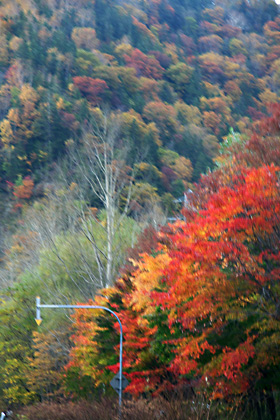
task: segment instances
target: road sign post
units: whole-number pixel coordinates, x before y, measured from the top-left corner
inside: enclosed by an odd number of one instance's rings
[[[122,365],[123,343],[123,331],[121,322],[117,314],[110,309],[102,306],[90,305],[63,305],[45,304],[41,304],[40,297],[36,297],[36,316],[35,320],[38,326],[42,323],[41,313],[41,308],[61,309],[65,308],[70,309],[99,309],[104,310],[112,314],[117,320],[119,324],[120,328],[120,339],[119,362],[119,368],[118,377],[119,387],[118,391],[119,397],[119,419],[121,419],[122,394],[123,386],[123,382]]]
[[[110,382],[110,384],[116,392],[119,392],[120,388],[120,376],[119,371],[113,378]],[[129,381],[127,379],[124,375],[122,375],[122,379],[121,384],[122,391],[124,391],[127,386],[129,385]]]

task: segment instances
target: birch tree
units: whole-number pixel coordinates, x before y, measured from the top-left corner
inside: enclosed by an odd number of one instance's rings
[[[80,218],[81,222],[80,229],[90,242],[92,246],[97,264],[99,277],[104,288],[111,285],[116,274],[116,268],[120,263],[120,255],[114,244],[116,236],[124,219],[127,215],[133,190],[133,183],[132,168],[126,164],[126,158],[128,151],[128,146],[120,136],[121,128],[121,119],[119,115],[102,113],[98,111],[97,118],[87,124],[84,131],[80,150],[74,149],[73,143],[70,148],[70,159],[74,167],[74,176],[79,184],[80,200],[85,200],[84,194],[86,190],[93,202],[98,202],[98,207],[104,208],[104,218],[97,218],[106,233],[106,242],[104,247],[100,248],[95,234],[83,208]]]

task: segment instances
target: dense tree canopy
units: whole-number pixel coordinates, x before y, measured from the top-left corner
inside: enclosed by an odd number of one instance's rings
[[[272,0],[255,1],[165,0],[102,0],[34,1],[2,0],[0,4],[0,262],[0,373],[0,403],[17,405],[65,396],[79,398],[113,393],[108,382],[118,370],[119,329],[113,318],[101,312],[65,312],[65,317],[53,314],[36,332],[31,308],[37,293],[44,299],[72,303],[91,301],[117,311],[124,326],[124,371],[131,381],[127,390],[133,395],[149,397],[181,389],[193,395],[204,395],[207,402],[220,401],[224,408],[223,417],[235,405],[247,411],[249,419],[276,419],[279,414],[279,298],[279,189],[280,149],[279,145],[280,33],[279,6]]]
[[[135,255],[133,265],[102,298],[98,297],[95,302],[115,309],[119,314],[124,326],[124,370],[131,381],[126,391],[135,395],[150,393],[154,395],[177,387],[184,384],[197,392],[205,393],[209,399],[218,399],[234,405],[240,396],[254,405],[251,398],[261,392],[267,393],[267,406],[272,418],[276,412],[276,402],[273,397],[273,391],[279,388],[279,284],[279,155],[269,155],[269,150],[279,150],[279,127],[273,126],[278,114],[277,107],[273,117],[260,122],[258,130],[263,134],[266,129],[267,138],[255,134],[241,147],[233,140],[225,149],[223,164],[220,169],[206,176],[197,189],[197,194],[192,193],[185,214],[185,219],[163,229],[158,235],[157,244],[151,241],[149,249]],[[73,339],[75,344],[68,368],[70,378],[74,371],[91,377],[96,386],[110,378],[110,371],[118,372],[117,354],[112,364],[112,351],[102,345],[106,336],[112,347],[117,345],[111,330],[119,331],[117,324],[104,316],[93,316],[82,310],[76,312]],[[253,147],[256,137],[267,146],[267,162],[260,162],[261,148]]]

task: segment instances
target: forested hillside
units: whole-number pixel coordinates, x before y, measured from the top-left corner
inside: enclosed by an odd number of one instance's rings
[[[213,165],[212,159],[218,154],[218,145],[232,126],[235,131],[244,131],[251,123],[266,113],[266,103],[277,101],[279,86],[279,30],[278,6],[271,0],[249,2],[243,1],[220,2],[204,1],[113,1],[53,1],[9,0],[1,2],[1,49],[0,53],[1,87],[1,163],[0,172],[2,189],[7,190],[6,180],[19,183],[27,176],[36,184],[42,182],[58,158],[64,155],[70,138],[78,148],[88,119],[93,118],[96,106],[120,114],[123,123],[121,137],[128,140],[130,146],[129,165],[145,162],[138,175],[140,182],[144,178],[157,190],[153,193],[162,196],[166,191],[179,198],[188,182],[198,180],[200,174]]]
[[[280,61],[280,9],[273,0],[0,0],[0,290],[0,408],[10,405],[17,409],[35,402],[87,398],[93,400],[101,395],[114,395],[109,383],[118,368],[119,326],[101,312],[47,312],[41,327],[34,325],[35,296],[40,295],[43,301],[61,303],[93,302],[117,311],[124,326],[124,370],[131,383],[126,390],[135,397],[184,396],[184,401],[199,403],[201,418],[212,418],[212,405],[216,407],[215,418],[280,419],[279,385],[280,301],[279,277]]]

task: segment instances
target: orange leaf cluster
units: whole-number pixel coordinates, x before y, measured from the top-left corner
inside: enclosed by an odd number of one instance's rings
[[[181,382],[192,380],[202,384],[206,376],[211,384],[212,398],[242,393],[247,391],[255,379],[272,364],[279,362],[279,356],[272,361],[266,353],[266,343],[265,334],[260,326],[270,320],[270,328],[279,334],[279,307],[280,298],[279,287],[280,239],[279,228],[280,200],[278,176],[279,167],[265,165],[259,168],[243,168],[241,173],[234,174],[230,185],[223,186],[209,198],[203,209],[190,222],[179,221],[162,234],[156,255],[142,254],[129,278],[129,287],[112,289],[114,296],[118,296],[119,303],[114,305],[124,326],[124,369],[131,381],[128,391],[136,395],[145,392],[158,392]],[[85,362],[78,357],[82,345],[90,345],[86,340],[80,341],[77,335],[75,342],[77,346],[75,358],[81,363]],[[238,325],[235,340],[229,343],[225,331]],[[106,366],[110,370],[117,371],[118,364]],[[256,358],[257,351],[262,363],[261,370]],[[80,331],[88,337],[88,332],[77,324]],[[126,285],[127,277],[119,281]],[[242,325],[246,319],[247,327]],[[107,303],[112,305],[109,297]]]

